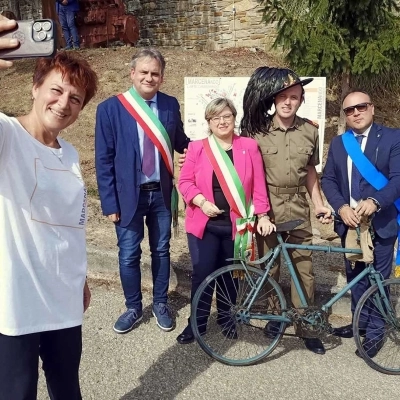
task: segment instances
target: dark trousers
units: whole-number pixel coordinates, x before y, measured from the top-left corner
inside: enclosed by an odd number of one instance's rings
[[[392,270],[394,247],[396,237],[384,239],[375,234],[375,237],[373,241],[374,247],[374,266],[377,271],[381,273],[384,279],[389,279]],[[376,308],[371,303],[370,305],[366,304],[363,308],[360,318],[360,328],[367,330],[367,337],[372,338],[376,338],[379,334],[379,332],[383,332],[384,322]],[[357,303],[363,294],[371,285],[368,276],[366,276],[351,289],[351,309],[353,316]],[[345,260],[347,282],[349,282],[357,276],[365,267],[365,263],[356,261],[353,269],[351,264],[346,258]],[[342,237],[342,246],[345,246],[345,239]]]
[[[191,300],[192,300],[198,288],[205,278],[213,272],[222,267],[233,263],[225,260],[228,258],[232,258],[234,254],[234,243],[232,239],[232,225],[220,226],[209,224],[207,226],[202,239],[200,239],[189,233],[188,235],[188,244],[193,268],[191,294]],[[217,301],[218,317],[218,323],[223,326],[229,322],[229,318],[230,302],[235,303],[236,299],[236,289],[234,283],[231,279],[226,279],[222,282],[217,281],[216,297]],[[200,306],[197,312],[198,318],[197,323],[201,333],[201,328],[206,328],[207,320],[210,312],[211,302],[214,287],[209,285],[206,293],[200,298]]]
[[[120,277],[126,301],[126,307],[142,310],[141,276],[140,263],[142,250],[140,245],[144,237],[144,218],[148,229],[148,235],[151,254],[151,264],[153,280],[153,301],[155,304],[162,303],[167,303],[167,297],[170,275],[170,245],[172,216],[170,211],[165,206],[161,190],[156,191],[140,191],[139,201],[136,212],[130,224],[126,227],[120,227],[117,223],[116,230],[118,240]]]
[[[82,400],[79,382],[79,368],[82,350],[82,333],[81,326],[66,329],[15,336],[0,335],[0,400],[36,400],[37,396],[38,370],[39,356],[42,360],[42,367],[44,371],[50,400]]]

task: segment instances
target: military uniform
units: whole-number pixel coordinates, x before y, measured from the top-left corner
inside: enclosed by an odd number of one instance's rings
[[[319,153],[318,130],[317,125],[310,121],[296,116],[292,127],[286,130],[280,127],[273,117],[268,134],[258,133],[255,137],[261,150],[265,167],[271,207],[269,214],[272,221],[277,224],[297,219],[306,221],[295,230],[283,235],[283,239],[288,243],[303,244],[312,244],[312,234],[310,218],[310,210],[306,195],[307,191],[306,186],[307,166],[316,166],[319,162]],[[312,253],[308,250],[288,250],[307,300],[309,304],[313,304],[314,298],[314,276],[312,268]],[[278,244],[276,233],[265,237],[257,236],[258,247],[260,256],[264,255],[268,250]],[[300,300],[296,289],[292,281],[291,290],[291,297],[294,307],[300,307]],[[280,268],[280,259],[271,271],[271,276],[279,282]]]

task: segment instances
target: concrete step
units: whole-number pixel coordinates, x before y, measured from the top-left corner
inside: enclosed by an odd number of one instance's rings
[[[313,263],[316,280],[315,305],[320,306],[341,290],[345,286],[346,281],[342,255],[334,253],[327,254],[320,252],[315,252],[313,256]],[[88,246],[88,257],[89,267],[88,276],[90,280],[94,280],[98,282],[103,282],[108,285],[120,285],[118,266],[118,254],[117,249],[105,251],[93,246]],[[191,268],[190,259],[187,247],[178,249],[173,248],[174,245],[172,241],[172,246],[170,290],[188,298],[190,297],[191,279]],[[142,260],[142,287],[151,291],[152,285],[152,277],[151,273],[149,252],[143,249]],[[332,313],[341,316],[350,316],[350,296],[347,292],[332,308]],[[290,297],[290,277],[286,266],[282,262],[281,275],[281,286],[288,300]],[[331,245],[333,243],[315,239],[316,244],[323,245]],[[333,245],[339,246],[337,242],[334,242]]]

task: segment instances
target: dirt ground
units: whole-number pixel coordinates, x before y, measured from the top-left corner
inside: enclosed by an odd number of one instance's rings
[[[100,246],[104,249],[115,249],[115,236],[113,228],[102,215],[97,195],[94,166],[94,135],[95,113],[98,103],[111,96],[127,90],[130,85],[129,74],[130,70],[129,66],[130,58],[136,49],[127,47],[102,49],[89,49],[80,51],[79,55],[88,60],[98,74],[100,82],[99,90],[96,96],[86,107],[82,112],[77,122],[62,133],[62,137],[71,142],[79,150],[84,177],[88,188],[89,198],[89,212],[88,237],[89,245]],[[184,114],[184,76],[248,76],[258,67],[262,65],[275,66],[282,65],[282,61],[276,57],[263,52],[256,52],[246,49],[231,49],[215,52],[194,52],[174,48],[162,50],[167,62],[163,91],[178,98]],[[31,106],[31,84],[34,60],[23,60],[16,63],[10,70],[0,71],[0,85],[3,94],[0,98],[0,111],[10,115],[18,116],[28,112]],[[339,110],[339,105],[333,88],[329,88],[327,94],[327,115],[324,152],[325,155],[332,136],[336,134],[336,123]],[[392,114],[393,107],[387,107],[383,104],[376,104],[376,114],[377,120],[390,126],[400,126],[397,106],[397,114]],[[333,235],[331,227],[327,228],[314,224],[321,236],[325,238]],[[186,240],[185,235],[181,235],[182,245],[186,246]],[[398,99],[393,99],[391,104],[398,104]],[[175,247],[178,253],[180,247],[177,242]],[[388,105],[392,100],[388,99]]]

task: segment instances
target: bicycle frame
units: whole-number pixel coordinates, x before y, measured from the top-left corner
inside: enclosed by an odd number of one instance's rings
[[[308,304],[288,252],[288,249],[302,249],[314,251],[319,251],[327,253],[345,253],[362,254],[362,250],[341,247],[310,245],[304,245],[285,243],[282,238],[281,234],[277,232],[277,237],[279,244],[268,252],[265,256],[260,259],[256,264],[262,264],[268,260],[264,273],[260,281],[256,283],[252,282],[252,289],[248,295],[244,303],[250,308],[257,297],[260,290],[268,276],[269,272],[275,261],[279,257],[282,251],[288,269],[299,296],[301,304],[301,308],[308,308]],[[380,273],[375,270],[373,264],[368,264],[364,270],[326,303],[320,309],[325,312],[329,309],[339,300],[355,285],[366,276],[370,276],[371,284],[378,284],[378,291],[376,295],[376,306],[383,314],[387,314],[382,307],[382,301],[377,300],[383,300],[383,304],[390,314],[391,307],[386,293],[382,283],[383,281]],[[268,321],[291,322],[290,318],[282,316],[268,315]],[[264,315],[253,315],[251,318],[263,320],[267,319]],[[242,259],[241,262],[245,269],[247,264]],[[393,320],[393,315],[389,315],[390,319]]]

